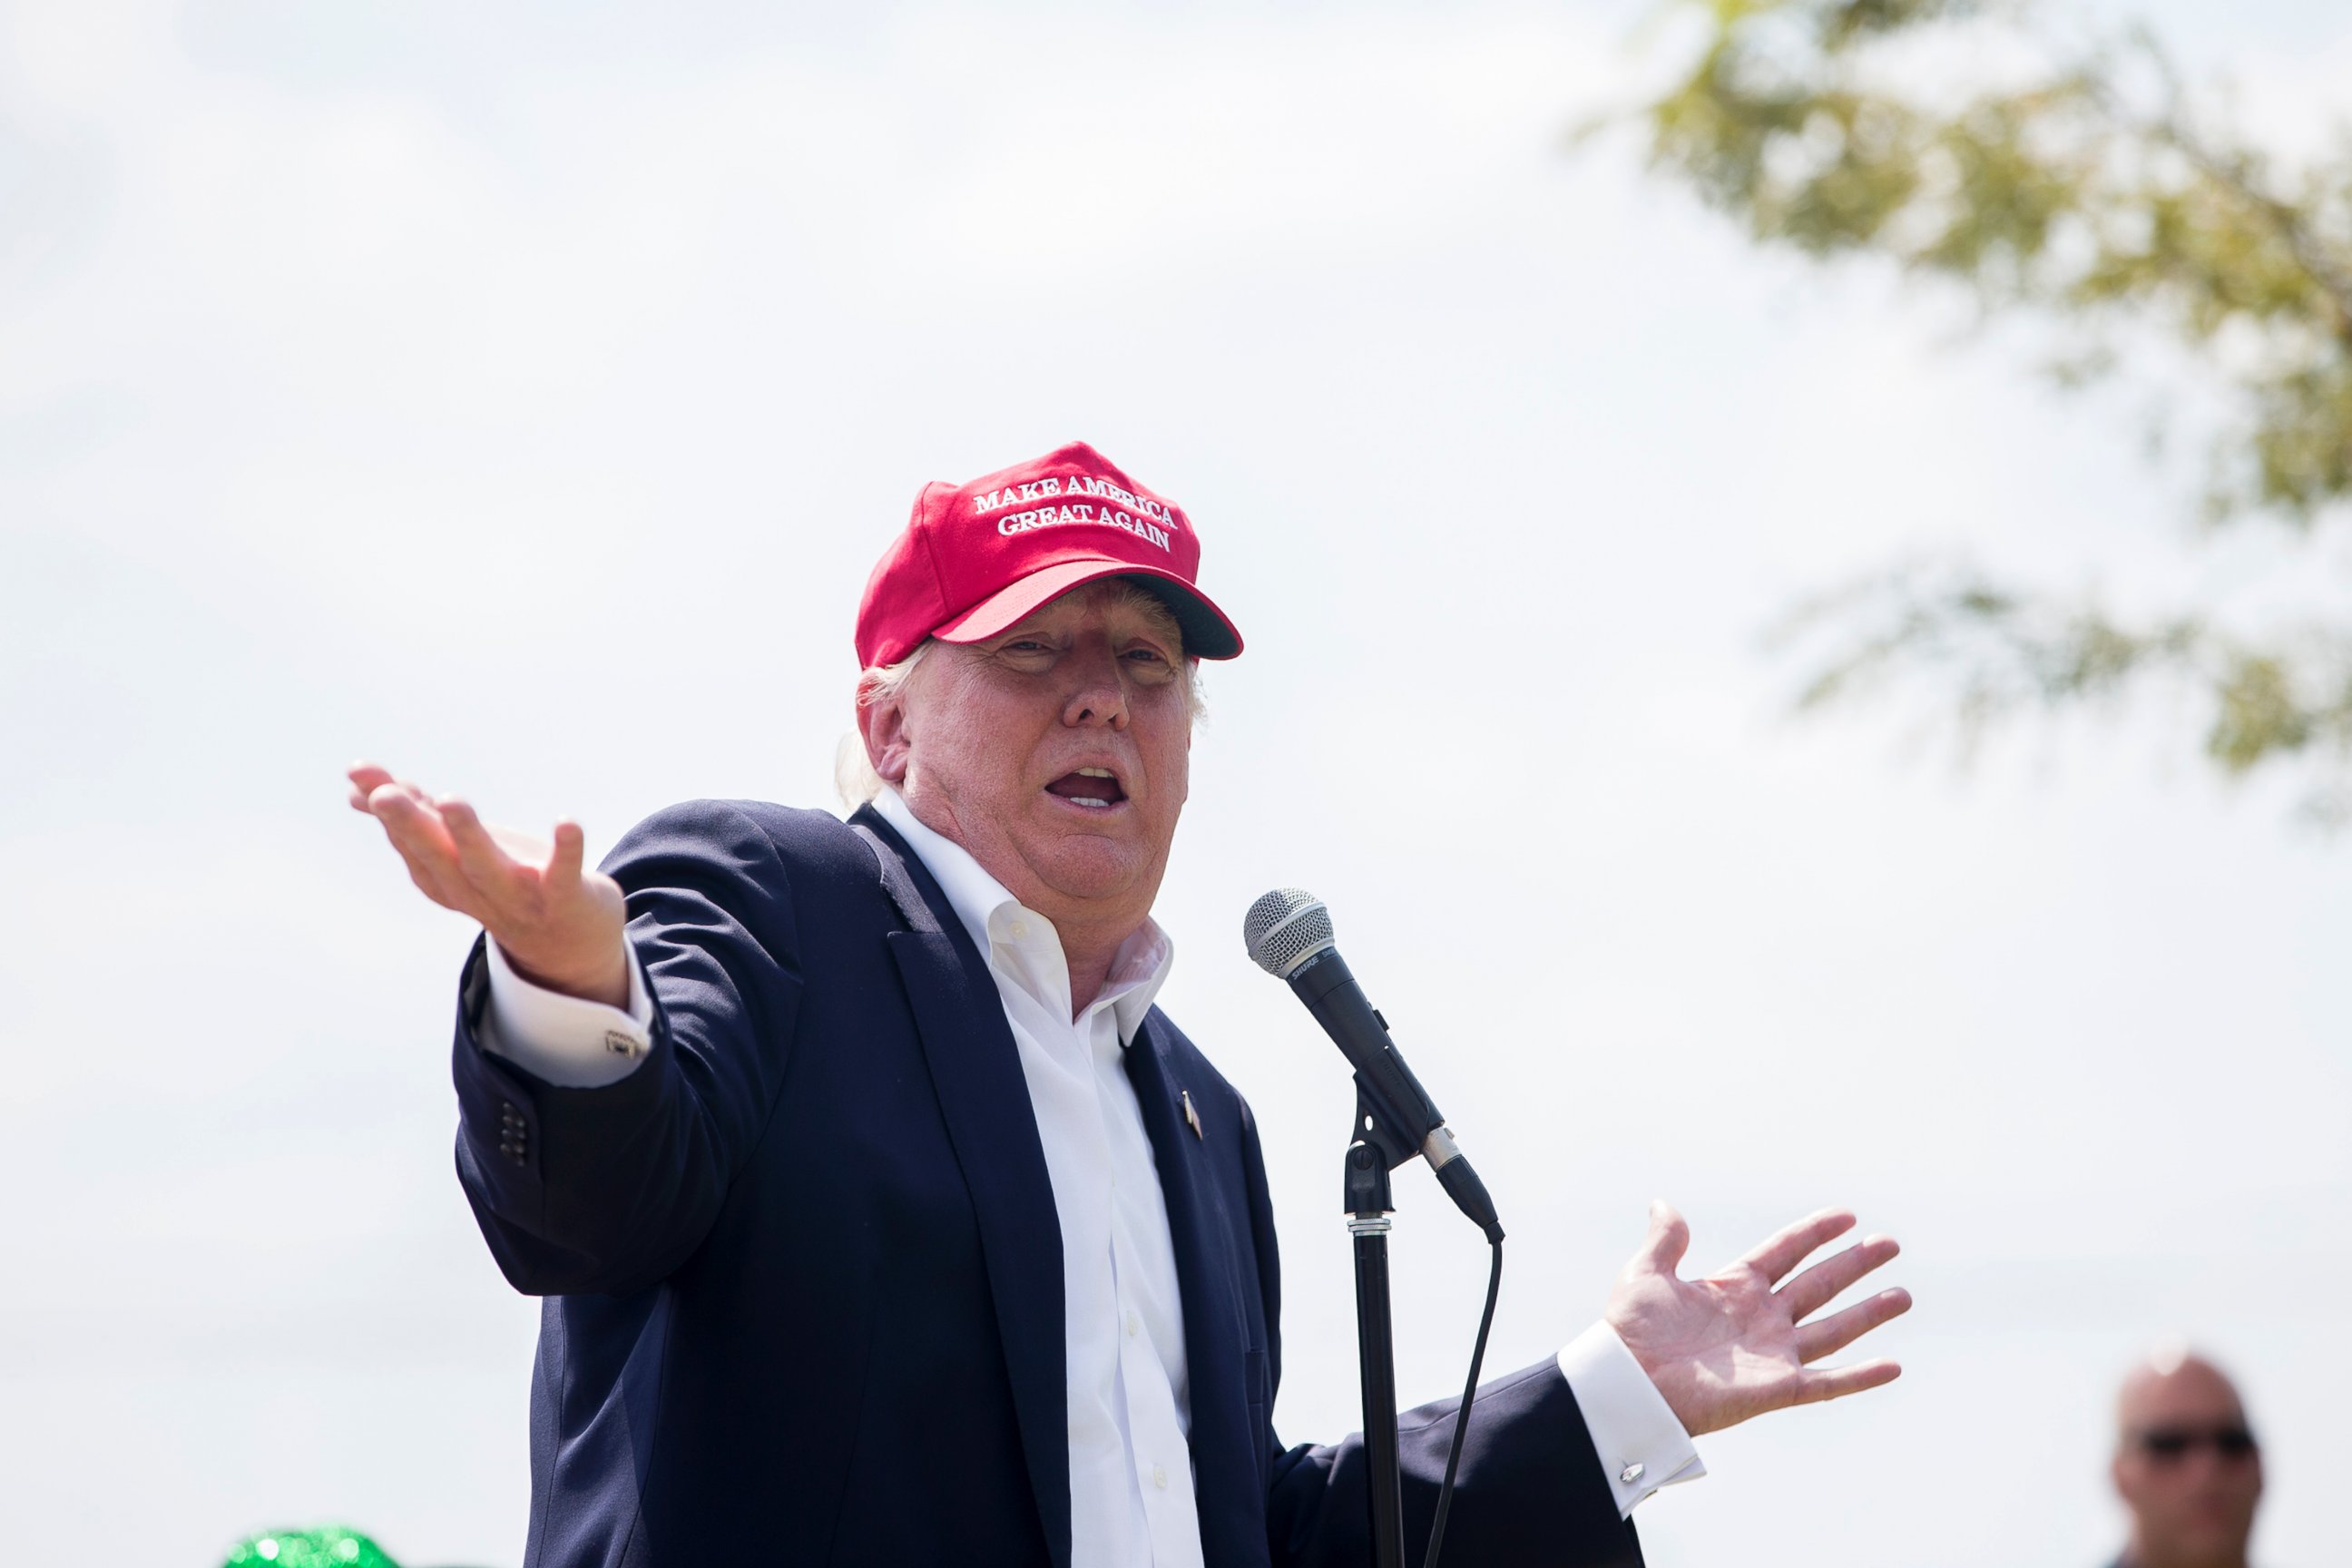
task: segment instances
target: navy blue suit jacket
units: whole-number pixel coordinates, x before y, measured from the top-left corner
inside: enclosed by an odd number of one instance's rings
[[[453,1067],[461,1107],[458,1173],[493,1255],[517,1289],[547,1297],[532,1388],[530,1565],[542,1568],[831,1563],[1068,1565],[1070,1533],[1060,1231],[1016,1047],[983,959],[920,861],[870,809],[852,820],[755,803],[697,802],[665,810],[630,832],[605,864],[628,893],[630,933],[655,996],[651,1050],[634,1073],[605,1088],[555,1088],[478,1045],[487,985],[478,947],[462,980]],[[1191,1440],[1202,1539],[1211,1568],[1368,1562],[1365,1470],[1360,1441],[1284,1449],[1269,1422],[1280,1370],[1276,1238],[1257,1134],[1247,1105],[1156,1008],[1124,1055],[1152,1146],[1174,1241],[1190,1376]],[[1449,1563],[1639,1564],[1567,1383],[1548,1362],[1484,1388],[1475,1408],[1445,1547]],[[1450,1402],[1403,1417],[1408,1537],[1423,1540],[1452,1426]],[[1187,1091],[1202,1126],[1195,1138],[1179,1110]]]

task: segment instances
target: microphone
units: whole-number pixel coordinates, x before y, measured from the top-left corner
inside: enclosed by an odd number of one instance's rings
[[[1359,1085],[1392,1128],[1412,1142],[1455,1205],[1497,1245],[1504,1236],[1493,1202],[1437,1110],[1391,1041],[1385,1019],[1373,1007],[1338,952],[1330,913],[1321,900],[1300,889],[1278,889],[1259,898],[1246,912],[1244,934],[1250,959],[1269,973],[1286,981],[1355,1069]]]

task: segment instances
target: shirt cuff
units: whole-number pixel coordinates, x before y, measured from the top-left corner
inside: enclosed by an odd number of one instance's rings
[[[485,935],[489,980],[488,1002],[476,1032],[482,1048],[515,1063],[548,1083],[565,1088],[601,1088],[627,1077],[646,1058],[653,1014],[649,993],[633,944],[624,941],[630,973],[627,1010],[557,993],[523,978],[511,968],[495,939]]]
[[[1606,1321],[1596,1323],[1559,1352],[1558,1363],[1571,1390],[1602,1465],[1622,1517],[1629,1516],[1639,1502],[1663,1487],[1696,1479],[1706,1474],[1691,1439],[1647,1374]]]

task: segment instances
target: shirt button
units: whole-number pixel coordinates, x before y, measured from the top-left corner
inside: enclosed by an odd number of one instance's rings
[[[1156,1489],[1165,1489],[1168,1485],[1168,1475],[1164,1467],[1155,1465],[1151,1472],[1153,1483]]]
[[[1131,1310],[1126,1315],[1126,1331],[1129,1337],[1134,1337],[1139,1332],[1139,1319],[1137,1313]]]
[[[1028,933],[1028,930],[1024,922],[1015,921],[1011,926],[1011,935],[1016,940],[1025,939]]]

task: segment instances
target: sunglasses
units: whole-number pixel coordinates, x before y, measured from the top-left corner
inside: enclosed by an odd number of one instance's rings
[[[2158,1427],[2142,1430],[2136,1437],[2136,1446],[2151,1459],[2168,1463],[2181,1461],[2197,1447],[2210,1446],[2222,1460],[2243,1461],[2259,1451],[2254,1435],[2243,1426],[2207,1427]]]

